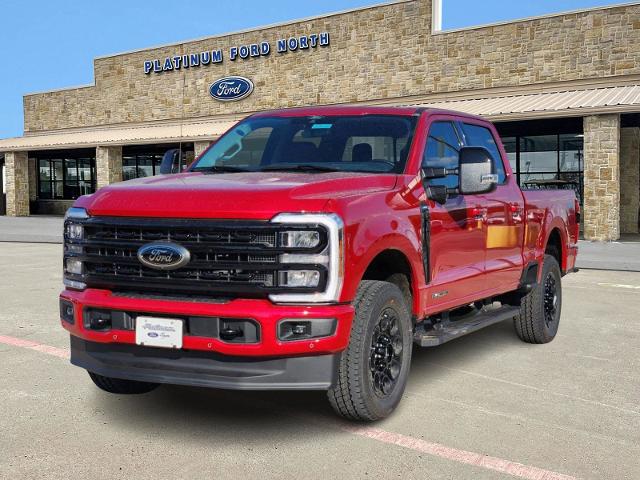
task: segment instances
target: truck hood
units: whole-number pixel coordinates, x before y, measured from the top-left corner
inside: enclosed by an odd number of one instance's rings
[[[301,211],[316,212],[322,211],[328,200],[343,197],[364,195],[375,192],[392,190],[396,184],[397,176],[392,174],[376,174],[344,172],[318,173],[253,172],[217,174],[189,173],[144,178],[115,184],[102,188],[92,195],[80,198],[75,206],[86,208],[92,216],[130,216],[188,218],[222,218],[271,219],[276,213]]]

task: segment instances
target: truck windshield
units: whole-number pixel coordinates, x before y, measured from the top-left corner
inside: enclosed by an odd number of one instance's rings
[[[383,115],[352,116],[256,117],[243,121],[222,137],[198,159],[190,171],[221,172],[293,171],[310,172],[349,171],[383,173],[400,173],[404,170],[417,122],[417,116]]]

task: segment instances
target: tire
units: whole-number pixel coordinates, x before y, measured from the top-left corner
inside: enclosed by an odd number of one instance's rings
[[[413,303],[413,295],[411,290],[411,286],[407,277],[403,274],[394,274],[386,279],[386,282],[392,283],[398,287],[403,295],[403,297],[410,316],[412,315]]]
[[[532,291],[522,298],[519,315],[514,318],[514,326],[519,338],[525,342],[535,344],[542,344],[551,342],[557,334],[561,314],[562,300],[561,273],[557,260],[552,255],[545,255],[543,265],[541,281]]]
[[[88,372],[94,384],[104,391],[115,394],[141,394],[148,393],[156,389],[160,384],[121,379],[108,377],[96,374],[92,372]]]
[[[348,347],[341,355],[336,374],[336,382],[328,392],[329,401],[336,412],[347,419],[359,421],[375,421],[389,416],[399,404],[406,386],[410,365],[413,342],[412,322],[402,293],[397,286],[387,282],[366,280],[360,284],[354,303],[355,313]]]

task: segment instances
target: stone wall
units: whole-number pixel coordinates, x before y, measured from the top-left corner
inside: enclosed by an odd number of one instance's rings
[[[294,23],[143,51],[95,59],[95,86],[31,95],[24,97],[25,131],[31,131],[236,114],[274,108],[318,104],[348,103],[481,88],[526,85],[640,73],[640,56],[636,54],[640,39],[640,5],[631,5],[536,19],[453,32],[431,34],[431,0],[406,0],[395,3]],[[229,48],[268,40],[274,50],[277,39],[323,32],[329,32],[332,45],[281,54],[274,51],[267,56],[230,61]],[[223,63],[156,74],[144,74],[144,61],[221,48],[225,56]],[[208,86],[225,75],[240,75],[250,78],[256,86],[253,94],[239,102],[218,102],[209,95]]]
[[[584,118],[584,154],[585,158],[584,175],[584,235],[587,240],[610,241],[619,239],[620,233],[620,116],[615,114],[607,115],[589,116]]]
[[[30,214],[29,203],[29,183],[28,156],[26,152],[9,152],[5,154],[6,186],[7,190],[6,195],[7,203],[6,208],[8,216],[27,216]]]
[[[96,150],[96,160],[97,188],[109,185],[109,184],[122,181],[123,177],[122,154],[122,147],[105,147],[99,146]]]
[[[621,233],[638,233],[638,229],[640,202],[640,128],[621,128],[620,181],[620,223]]]

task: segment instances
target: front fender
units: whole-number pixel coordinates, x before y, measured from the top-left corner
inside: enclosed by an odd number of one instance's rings
[[[389,250],[397,251],[404,255],[409,265],[411,272],[410,280],[412,287],[414,302],[413,311],[418,312],[419,293],[420,288],[425,282],[421,246],[419,235],[419,221],[417,227],[408,216],[379,215],[370,217],[347,227],[346,238],[346,248],[345,281],[342,293],[342,301],[351,302],[355,297],[358,287],[367,269],[378,255]]]

